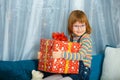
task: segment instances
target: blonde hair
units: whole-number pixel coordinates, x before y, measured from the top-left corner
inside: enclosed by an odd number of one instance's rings
[[[85,23],[86,27],[86,33],[90,34],[91,32],[91,28],[88,21],[86,14],[82,11],[78,10],[73,10],[75,11],[72,11],[68,19],[68,32],[70,36],[71,37],[72,37],[73,31],[73,24],[78,21],[81,23]]]

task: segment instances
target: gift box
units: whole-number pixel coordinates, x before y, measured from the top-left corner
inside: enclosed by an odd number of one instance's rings
[[[51,39],[41,39],[40,42],[40,47],[41,57],[39,58],[38,69],[39,70],[47,72],[56,73],[72,74],[77,74],[79,71],[79,61],[77,60],[65,60],[64,58],[60,58],[54,59],[52,57],[52,53],[53,51],[57,51],[57,49],[68,52],[70,52],[74,53],[74,54],[78,52],[80,48],[80,44],[76,42],[63,41]]]

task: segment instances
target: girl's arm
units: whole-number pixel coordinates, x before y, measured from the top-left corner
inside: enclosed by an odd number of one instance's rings
[[[88,58],[86,60],[89,59],[87,60],[91,60],[91,56],[92,48],[91,40],[88,36],[87,38],[82,38],[80,44],[81,42],[81,48],[79,52],[78,53],[74,53],[64,52],[63,54],[63,58],[70,60],[85,60],[85,58]]]

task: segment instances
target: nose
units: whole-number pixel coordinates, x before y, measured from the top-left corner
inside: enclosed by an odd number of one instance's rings
[[[81,29],[81,26],[78,26],[78,29]]]

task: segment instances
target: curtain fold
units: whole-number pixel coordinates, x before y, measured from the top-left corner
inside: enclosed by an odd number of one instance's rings
[[[108,45],[116,47],[120,47],[120,1],[118,0],[111,0],[107,1],[103,0],[91,0],[87,1],[83,0],[56,0],[0,0],[0,52],[0,60],[9,60],[14,61],[18,60],[35,59],[37,58],[37,52],[39,51],[40,41],[41,38],[51,38],[52,31],[53,32],[63,32],[67,35],[68,35],[67,30],[67,23],[68,17],[71,11],[76,9],[83,10],[86,14],[92,28],[92,33],[91,35],[93,43],[93,53],[91,54],[96,54],[100,53],[104,51],[106,45]]]

